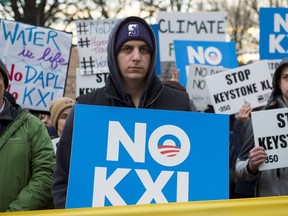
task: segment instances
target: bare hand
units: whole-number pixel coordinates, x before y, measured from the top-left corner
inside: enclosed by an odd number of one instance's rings
[[[248,165],[249,169],[252,173],[256,173],[258,170],[260,165],[266,160],[267,156],[267,155],[264,148],[259,146],[257,146],[250,150],[249,155],[250,160],[249,161]]]
[[[241,108],[238,114],[238,115],[242,122],[243,121],[245,123],[249,120],[251,111],[252,111],[251,105],[249,104],[244,104]]]
[[[171,81],[177,81],[178,83],[179,79],[180,71],[179,69],[175,70],[174,66],[172,69],[171,67],[171,72],[172,78],[171,76]]]

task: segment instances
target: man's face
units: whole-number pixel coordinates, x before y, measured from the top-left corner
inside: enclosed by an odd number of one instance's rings
[[[5,88],[4,79],[2,75],[2,73],[0,73],[0,109],[2,107],[4,95]]]
[[[282,93],[285,104],[288,105],[288,66],[287,66],[283,68],[282,71],[280,78],[279,85],[280,88]]]
[[[58,119],[57,126],[58,127],[57,130],[58,135],[61,136],[66,120],[69,113],[71,109],[72,108],[66,108],[60,115]]]
[[[139,82],[140,81],[145,83],[146,79],[149,69],[151,56],[150,55],[149,49],[145,42],[140,40],[132,40],[123,44],[118,53],[117,58],[118,65],[120,70],[121,76],[124,82],[124,83],[128,84],[135,81]]]

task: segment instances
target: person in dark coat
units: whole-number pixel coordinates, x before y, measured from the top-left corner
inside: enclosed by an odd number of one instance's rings
[[[158,109],[174,110],[191,111],[195,111],[191,104],[187,93],[164,85],[157,76],[155,71],[156,57],[156,42],[155,37],[151,28],[147,22],[141,18],[132,16],[123,19],[117,22],[109,36],[107,50],[108,65],[110,73],[103,88],[99,88],[88,94],[81,96],[77,99],[77,103],[84,104],[123,107]],[[55,208],[65,208],[67,189],[69,170],[74,117],[74,107],[69,114],[64,127],[63,132],[58,144],[56,156],[56,167],[53,178],[52,191]]]

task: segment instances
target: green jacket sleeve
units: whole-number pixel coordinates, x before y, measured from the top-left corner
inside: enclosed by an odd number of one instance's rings
[[[51,141],[46,128],[45,128],[44,124],[35,117],[29,114],[27,121],[27,132],[30,143],[31,150],[30,151],[30,160],[31,168],[30,166],[31,177],[26,187],[23,188],[16,199],[8,207],[7,211],[17,211],[43,209],[53,208],[53,202],[51,194],[51,189],[52,177],[54,169],[55,163],[55,155]]]

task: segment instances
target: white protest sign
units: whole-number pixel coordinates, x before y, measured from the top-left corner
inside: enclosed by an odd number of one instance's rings
[[[268,66],[271,74],[272,79],[273,78],[275,70],[277,69],[280,64],[281,60],[279,59],[280,60],[276,59],[278,60],[274,59],[276,60],[265,60],[268,62]]]
[[[108,76],[108,73],[106,74],[83,75],[81,75],[80,70],[78,67],[76,70],[76,97],[89,93],[98,88],[99,88],[103,87]]]
[[[0,57],[3,61],[9,73],[9,83],[8,90],[15,98],[17,103],[24,108],[36,110],[48,111],[50,103],[54,98],[62,97],[64,93],[65,84],[69,61],[72,37],[72,34],[46,28],[19,23],[11,21],[1,20],[0,39],[1,48],[0,51]]]
[[[271,93],[272,89],[272,81],[270,72],[266,61],[258,62],[240,67],[222,72],[218,74],[205,77],[208,87],[213,106],[216,113],[233,114],[238,113],[242,105],[246,103],[250,104],[252,108],[260,107],[265,105]]]
[[[207,104],[212,104],[207,86],[206,84],[205,77],[211,75],[216,74],[225,70],[227,70],[223,68],[196,64],[193,64],[189,66],[189,72],[187,84],[186,89],[188,93],[190,98],[194,103],[199,111],[203,111],[208,108]]]
[[[255,146],[261,146],[265,149],[267,154],[267,158],[264,163],[260,165],[259,170],[264,170],[288,167],[288,150],[287,146],[288,140],[288,108],[284,108],[280,109],[268,110],[262,111],[252,112],[252,123],[254,135]]]
[[[223,12],[195,12],[191,13],[173,12],[159,12],[157,15],[157,21],[159,32],[160,62],[174,62],[175,60],[174,55],[173,40],[185,40],[208,41],[225,41],[226,29],[226,18],[227,14]]]
[[[110,19],[104,19],[102,20],[80,20],[76,21],[78,42],[77,46],[79,54],[79,60],[81,72],[82,75],[101,74],[108,74],[109,71],[107,63],[107,50],[108,38],[111,31],[115,24],[116,20]]]

